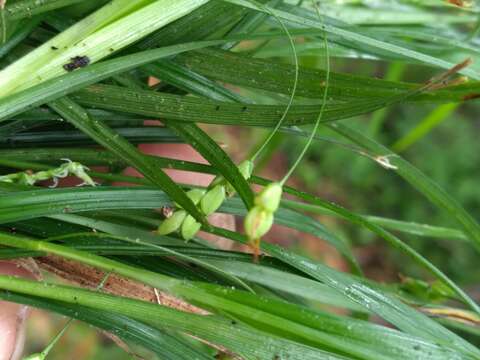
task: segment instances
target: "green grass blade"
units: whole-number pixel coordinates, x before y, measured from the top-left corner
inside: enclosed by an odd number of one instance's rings
[[[418,264],[427,270],[441,281],[454,292],[476,313],[480,313],[480,308],[477,303],[438,268],[415,250],[400,239],[382,228],[368,221],[366,218],[351,212],[340,206],[330,202],[325,201],[317,197],[286,186],[284,188],[285,192],[296,196],[309,202],[323,207],[338,214],[353,223],[364,227],[378,235],[386,241],[393,247],[403,252]],[[265,184],[269,182],[255,177],[255,182]]]
[[[203,223],[206,221],[203,214],[197,208],[186,194],[162,169],[158,167],[148,158],[144,156],[132,145],[107,126],[102,122],[94,119],[82,108],[74,102],[65,97],[54,101],[48,104],[68,121],[88,135],[103,146],[116,154],[138,170],[148,179],[154,184],[163,190],[169,195],[171,199],[179,204],[199,221]]]
[[[45,164],[59,165],[61,161],[58,160],[64,157],[89,165],[101,165],[113,167],[125,167],[129,165],[117,156],[108,151],[92,149],[64,148],[40,148],[30,149],[26,149],[4,150],[0,150],[0,160],[1,164],[10,167],[27,170],[27,169],[44,170],[52,167]],[[219,174],[216,170],[208,165],[187,161],[156,156],[144,155],[156,163],[157,166],[164,168],[169,168],[214,174]],[[37,161],[44,164],[32,163],[31,161]],[[8,153],[8,159],[5,157]],[[96,175],[101,175],[97,172]],[[25,166],[21,164],[23,162]]]
[[[4,223],[32,218],[42,216],[54,215],[64,213],[94,210],[116,209],[134,209],[147,208],[151,209],[170,204],[170,200],[168,196],[163,193],[151,188],[142,190],[136,188],[106,187],[100,187],[92,188],[83,187],[79,188],[37,189],[26,191],[18,191],[2,194],[0,222]],[[15,190],[19,189],[0,183],[0,189],[7,191],[9,187]],[[137,201],[137,195],[141,198],[141,202]]]
[[[134,343],[152,351],[156,354],[170,360],[180,360],[185,359],[185,356],[193,359],[206,360],[211,359],[211,356],[201,352],[183,339],[181,334],[177,333],[170,334],[160,327],[153,327],[132,319],[125,316],[106,311],[100,311],[92,308],[50,300],[44,298],[24,295],[17,293],[2,291],[0,297],[2,300],[19,303],[57,313],[83,321],[103,330],[116,335],[128,343]]]
[[[174,61],[192,70],[210,78],[220,81],[251,88],[260,89],[276,93],[289,94],[291,85],[288,80],[295,72],[294,66],[281,63],[268,59],[251,58],[240,54],[214,49],[204,49],[178,55]],[[330,72],[329,92],[336,100],[350,101],[357,98],[371,98],[397,95],[403,92],[414,89],[418,84],[396,81],[392,81],[344,73]],[[479,86],[479,82],[471,82],[456,86],[451,86],[426,93],[414,95],[404,100],[415,102],[420,101],[437,102],[446,102],[450,98],[452,102],[460,101],[469,94],[476,93]],[[313,69],[301,66],[299,70],[298,95],[310,98],[322,98],[324,88],[319,86],[325,79],[325,70],[319,69]]]
[[[170,204],[170,200],[164,194],[151,188],[98,187],[97,188],[63,189],[41,189],[4,194],[0,206],[0,223],[5,223],[29,219],[44,216],[55,215],[66,213],[70,214],[78,212],[123,209],[153,209]],[[280,209],[275,222],[281,225],[311,234],[327,241],[339,251],[346,258],[357,273],[361,273],[359,266],[347,244],[332,233],[320,223],[306,216],[291,210]],[[245,215],[245,209],[237,199],[230,199],[221,209],[221,211],[241,216]],[[109,232],[107,228],[99,227],[100,223],[94,226],[97,230]],[[4,185],[2,190],[15,189],[9,185]],[[115,234],[122,234],[118,230]]]
[[[47,144],[52,147],[73,146],[90,146],[96,144],[95,140],[80,131],[72,130],[50,131],[24,131],[23,122],[21,122],[13,130],[18,130],[18,133],[0,138],[0,148],[11,147],[12,143],[21,148],[41,146]],[[148,143],[181,143],[182,141],[168,129],[161,127],[146,126],[142,127],[121,127],[112,129],[118,134],[133,144]]]
[[[317,281],[305,278],[301,276],[265,266],[248,263],[236,262],[229,260],[211,259],[206,261],[208,261],[238,277],[251,283],[254,283],[302,298],[317,303],[317,302],[358,312],[367,312],[368,310],[349,300],[327,286]]]
[[[468,241],[468,239],[462,231],[455,229],[430,225],[428,224],[420,224],[412,222],[401,221],[382,217],[372,216],[365,216],[368,220],[385,228],[424,237],[455,239],[456,240]]]
[[[25,162],[25,160],[31,160],[43,162],[54,161],[54,164],[59,164],[57,159],[63,156],[84,163],[92,165],[108,165],[120,167],[128,165],[123,161],[117,158],[109,152],[84,149],[81,150],[69,148],[55,149],[40,149],[36,149],[0,150],[0,164],[5,166],[17,168],[21,170],[33,169],[34,170],[48,170],[52,166],[29,162]],[[362,216],[372,224],[392,230],[414,235],[425,237],[460,240],[464,241],[468,241],[467,236],[460,230],[450,228],[386,218],[377,216],[364,215]],[[206,173],[217,174],[217,172],[208,165],[157,157],[152,157],[152,161],[156,162],[158,166],[183,170]],[[342,216],[341,212],[335,212],[327,209],[323,206],[288,200],[284,200],[281,205],[287,208],[306,211],[321,215]],[[94,172],[91,172],[92,176],[97,177],[103,177],[119,181],[134,182],[135,178],[129,177],[111,177],[107,174]],[[3,157],[8,153],[9,159]],[[141,184],[148,184],[144,181],[140,181]]]
[[[139,53],[95,64],[41,83],[30,88],[0,99],[0,121],[4,120],[9,116],[20,113],[25,110],[33,108],[97,82],[115,75],[135,68],[161,58],[177,54],[181,52],[221,44],[227,40],[218,40],[216,41],[207,41],[176,45],[159,49],[149,50]]]
[[[84,0],[40,0],[42,1],[34,0],[21,0],[17,1],[7,1],[4,11],[8,20],[17,20],[25,18],[29,18],[36,15],[56,9],[72,5],[80,2],[84,2]]]
[[[249,10],[234,5],[217,1],[210,1],[194,11],[170,24],[158,30],[140,41],[137,46],[142,49],[146,49],[172,45],[188,41],[188,42],[209,39],[214,35],[218,35],[218,32],[223,33],[232,27],[232,23],[239,21]]]
[[[333,130],[344,136],[363,148],[377,156],[388,156],[392,165],[396,167],[395,172],[402,177],[440,209],[449,213],[452,218],[457,220],[461,225],[465,234],[477,250],[480,250],[480,225],[462,206],[437,184],[408,162],[382,145],[360,133],[342,124],[337,123],[328,126]]]
[[[151,91],[128,89],[116,86],[106,85],[94,85],[71,95],[72,99],[85,106],[128,113],[137,115],[171,119],[186,122],[197,122],[217,124],[274,127],[285,110],[285,105],[272,105],[238,104],[155,92]],[[401,101],[407,96],[407,92],[390,97],[374,97],[361,99],[344,103],[327,103],[321,122],[328,122],[352,117],[370,112]],[[284,125],[296,125],[311,124],[317,119],[320,105],[292,105],[285,118]]]
[[[107,269],[131,278],[145,282],[150,285],[183,297],[195,303],[203,304],[209,307],[220,307],[220,309],[231,309],[231,302],[207,290],[187,284],[184,281],[172,279],[162,275],[142,270],[104,258],[70,249],[58,245],[37,241],[32,241],[25,238],[21,239],[9,236],[5,234],[0,234],[1,244],[43,251],[73,259],[103,269]],[[11,277],[0,277],[0,286],[7,289],[12,283],[9,285],[3,284],[1,280],[6,279],[11,279]]]
[[[58,255],[62,254],[68,258],[74,259],[102,268],[114,269],[114,271],[138,280],[142,279],[152,286],[160,281],[162,284],[160,289],[169,289],[175,293],[181,294],[187,298],[192,300],[196,303],[204,304],[208,307],[222,308],[240,317],[243,312],[247,310],[250,315],[254,311],[250,307],[247,309],[237,304],[233,304],[225,298],[225,290],[219,289],[216,296],[216,287],[207,286],[206,291],[197,291],[193,286],[185,286],[178,282],[170,280],[157,274],[157,279],[153,278],[152,275],[144,271],[134,270],[134,268],[84,253],[66,249],[61,246],[37,241],[33,242],[26,239],[15,238],[5,235],[1,235],[2,244],[11,245],[29,248],[41,249]],[[296,339],[310,344],[325,345],[326,340],[330,345],[344,352],[349,348],[344,343],[342,346],[342,338],[335,341],[327,336],[323,335],[303,326],[296,321],[290,322],[289,328],[296,331]],[[273,327],[271,331],[277,332],[275,325],[271,321],[279,323],[277,318],[268,314],[257,311],[256,321],[262,323],[267,322]],[[456,348],[460,339],[456,339],[452,334],[445,330],[435,335],[434,339],[437,341],[450,334],[448,344],[452,343],[454,348]],[[351,348],[350,351],[357,355],[366,353],[359,348],[355,349]],[[317,271],[312,271],[312,262],[308,267],[310,270],[309,274],[315,273],[318,277]],[[345,291],[351,299],[354,294],[353,289],[352,292]],[[401,303],[397,303],[391,298],[392,303],[398,308]],[[468,353],[471,349],[462,349],[462,352]],[[438,326],[437,331],[443,330],[442,326]],[[359,358],[365,359],[370,358],[364,355]],[[421,338],[429,338],[424,333]],[[338,272],[336,279],[341,278]],[[234,295],[238,292],[230,290]],[[0,283],[5,289],[5,284]],[[286,319],[282,319],[283,325]],[[330,278],[335,275],[329,274]],[[306,259],[301,262],[305,264]],[[327,271],[325,267],[322,272]],[[283,261],[287,260],[284,256]],[[434,322],[429,325],[433,326]],[[406,309],[410,309],[403,305]],[[426,327],[425,322],[423,327]]]
[[[145,71],[150,75],[156,78],[183,90],[196,95],[220,101],[233,101],[244,102],[244,99],[240,96],[229,90],[219,84],[200,75],[182,66],[167,60],[157,62],[156,64],[149,64],[144,66]]]
[[[61,301],[72,304],[78,304],[99,310],[103,310],[124,315],[154,326],[165,327],[190,334],[215,344],[221,345],[246,359],[271,360],[277,354],[282,357],[286,356],[292,359],[304,359],[309,360],[346,359],[345,357],[339,356],[283,339],[274,337],[245,325],[222,317],[197,315],[175,310],[154,304],[126,298],[122,298],[76,288],[45,283],[41,283],[4,276],[0,276],[0,288],[23,294],[33,295],[49,299]]]
[[[412,222],[376,216],[367,215],[363,215],[365,219],[374,224],[387,229],[424,237],[461,240],[466,242],[468,239],[462,231],[456,229]],[[287,200],[283,200],[282,205],[288,208],[310,212],[321,215],[336,216],[337,218],[341,214],[325,209],[324,207],[296,201]]]
[[[6,42],[0,45],[0,59],[4,57],[16,46],[20,43],[37,27],[41,20],[41,17],[36,17],[27,22],[22,23],[19,29],[12,34]]]
[[[475,351],[442,327],[398,301],[383,294],[378,293],[364,284],[360,283],[347,275],[339,273],[326,267],[272,245],[264,244],[265,250],[283,261],[324,282],[349,298],[383,317],[405,331],[423,338],[439,341],[443,344],[449,344],[467,354]],[[147,283],[152,286],[184,296],[192,300],[215,307],[222,306],[229,306],[225,300],[202,293],[189,286],[183,287],[182,283],[163,277],[158,274],[154,275],[107,259],[63,247],[58,245],[1,234],[1,244],[33,250],[43,251],[62,256],[104,269],[113,270],[118,273]],[[217,233],[245,242],[246,239],[234,233],[219,229]]]
[[[302,16],[296,15],[287,11],[279,10],[266,6],[266,8],[259,7],[247,0],[223,0],[230,3],[264,12],[270,11],[283,20],[290,21],[298,25],[321,29],[330,34],[335,35],[358,44],[379,49],[386,52],[390,52],[397,55],[447,70],[453,67],[455,64],[429,55],[390,43],[385,42],[360,33],[354,32],[335,26],[323,24],[316,20]],[[480,81],[480,75],[477,71],[469,69],[464,69],[459,73]]]
[[[264,297],[252,296],[234,292],[222,292],[222,296],[235,302],[255,309],[258,316],[248,316],[237,307],[233,307],[232,313],[246,322],[259,326],[263,325],[269,329],[276,327],[279,335],[285,335],[292,333],[299,338],[304,337],[309,341],[314,341],[316,333],[312,329],[308,332],[302,331],[300,324],[321,332],[315,341],[321,341],[323,346],[332,346],[339,351],[359,359],[396,359],[417,358],[451,359],[459,356],[458,352],[444,349],[436,344],[426,342],[420,339],[362,321],[338,317],[318,311],[303,308],[281,301]],[[344,342],[345,335],[349,340]]]
[[[478,350],[450,331],[398,300],[382,292],[377,291],[348,274],[338,272],[324,265],[288,251],[278,246],[262,242],[262,250],[282,261],[300,270],[339,292],[352,301],[364,307],[380,316],[408,334],[445,344],[449,344],[458,350],[474,357],[480,355]],[[247,239],[243,236],[227,230],[216,228],[215,233],[247,244]]]
[[[129,45],[161,27],[187,14],[208,1],[209,0],[138,0],[133,2],[124,0],[113,0],[90,15],[41,45],[0,72],[0,80],[3,85],[0,91],[1,96],[6,96],[66,73],[64,66],[77,56],[87,56],[91,63],[96,62]],[[35,72],[29,71],[33,65],[37,68]]]

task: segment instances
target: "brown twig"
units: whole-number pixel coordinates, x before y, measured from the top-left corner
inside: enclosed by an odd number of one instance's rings
[[[205,311],[163,292],[158,292],[158,300],[153,288],[144,284],[120,276],[112,273],[106,282],[103,288],[104,291],[112,294],[155,303],[159,302],[161,305],[173,308],[182,311],[204,315],[209,313]],[[95,289],[106,274],[105,273],[90,266],[62,258],[57,256],[50,255],[45,257],[35,258],[40,268],[55,274],[68,282],[76,284],[86,288]]]

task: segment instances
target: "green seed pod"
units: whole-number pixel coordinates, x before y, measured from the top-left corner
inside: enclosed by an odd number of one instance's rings
[[[187,195],[190,199],[196,206],[200,201],[203,196],[204,196],[205,192],[205,190],[203,189],[193,189],[186,192]],[[175,207],[180,208],[182,208],[179,204],[175,202]]]
[[[254,167],[254,165],[252,161],[250,160],[245,160],[239,164],[238,167],[239,170],[243,177],[247,180],[251,177]]]
[[[193,189],[187,192],[187,196],[191,199],[194,204],[197,205],[205,194],[206,191],[203,189]]]
[[[245,232],[250,241],[259,239],[269,231],[272,226],[274,217],[272,212],[267,211],[259,206],[255,206],[250,210],[245,218],[244,223]]]
[[[212,187],[218,185],[225,185],[227,182],[223,176],[221,175],[217,175],[212,181],[209,186]]]
[[[200,229],[201,228],[201,224],[194,219],[191,215],[188,215],[182,223],[181,232],[182,237],[187,241],[193,238]]]
[[[239,171],[246,180],[248,180],[251,176],[253,171],[254,165],[252,161],[250,160],[245,160],[239,164],[238,167]],[[234,195],[235,191],[234,187],[229,183],[227,183],[226,186],[226,192],[229,197]]]
[[[179,229],[188,213],[184,210],[179,210],[174,212],[171,216],[163,221],[158,228],[157,233],[160,235],[166,235],[171,233]]]
[[[215,212],[222,204],[226,197],[225,188],[223,185],[216,185],[208,191],[202,198],[200,203],[202,212],[207,216]]]
[[[274,182],[266,186],[255,198],[255,205],[260,206],[269,211],[273,213],[278,209],[282,194],[283,190],[282,185],[279,183]]]

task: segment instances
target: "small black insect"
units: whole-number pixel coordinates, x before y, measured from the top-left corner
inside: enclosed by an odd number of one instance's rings
[[[63,66],[64,69],[69,72],[74,70],[78,68],[81,68],[86,66],[90,63],[90,59],[86,56],[76,56],[72,58],[71,57],[71,61]]]
[[[58,47],[54,46],[51,46],[51,50],[58,50]]]

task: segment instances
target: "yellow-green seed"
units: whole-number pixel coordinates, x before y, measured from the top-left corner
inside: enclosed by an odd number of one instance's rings
[[[187,195],[194,204],[196,205],[198,204],[205,193],[205,190],[203,189],[193,189],[186,192]],[[182,208],[179,204],[175,202],[175,207],[180,208]]]
[[[259,239],[269,231],[273,224],[274,217],[273,213],[259,206],[254,206],[248,213],[244,220],[244,224],[245,232],[250,241],[254,240]]]
[[[193,238],[200,229],[201,228],[201,224],[194,219],[191,215],[187,215],[187,216],[183,222],[181,228],[181,234],[183,238],[187,241]]]
[[[197,205],[205,194],[205,190],[201,189],[193,189],[187,192],[187,196],[191,199],[194,204]]]
[[[212,187],[218,185],[225,185],[227,182],[223,176],[221,175],[217,175],[212,181],[209,186]]]
[[[166,235],[171,233],[179,229],[185,219],[186,215],[187,217],[187,212],[184,210],[177,210],[168,218],[163,221],[158,228],[157,233],[160,235]]]
[[[245,160],[239,164],[238,167],[239,170],[243,177],[247,180],[251,177],[254,167],[254,165],[252,161],[250,160]]]
[[[255,198],[255,205],[262,207],[267,210],[273,213],[278,209],[280,202],[283,190],[282,185],[279,183],[274,182],[266,186]]]
[[[238,167],[239,171],[246,180],[250,178],[253,171],[254,165],[252,161],[250,160],[245,160],[239,164]],[[225,188],[227,196],[233,196],[235,193],[235,189],[230,183],[226,182],[225,183]]]
[[[226,197],[225,188],[223,185],[217,185],[206,192],[205,196],[201,200],[200,204],[202,212],[207,216],[215,212],[222,204]]]

